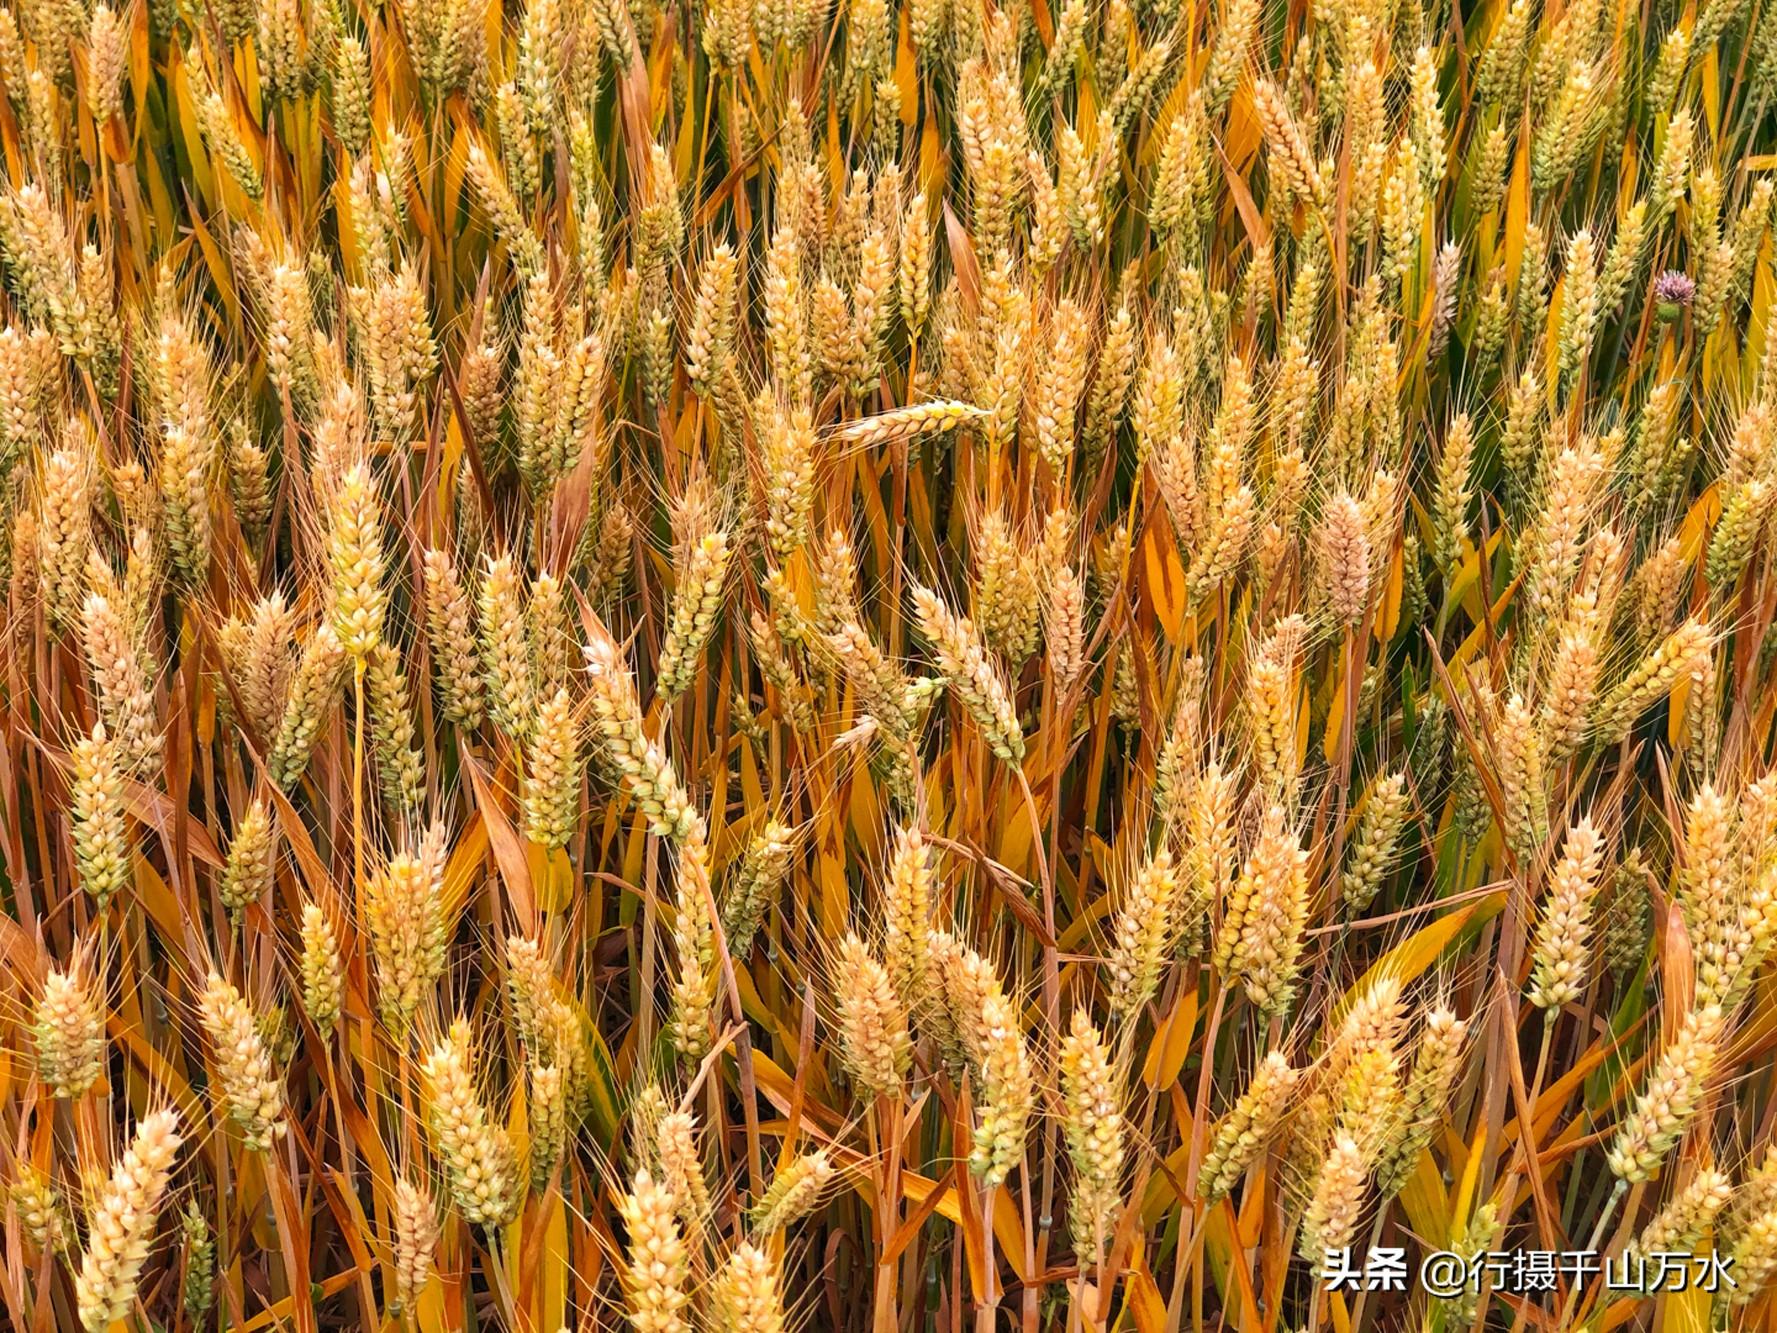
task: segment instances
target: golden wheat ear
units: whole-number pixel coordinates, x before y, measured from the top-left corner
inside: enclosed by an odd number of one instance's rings
[[[77,1314],[87,1333],[98,1333],[129,1314],[137,1299],[137,1285],[148,1255],[158,1214],[181,1142],[178,1115],[170,1109],[150,1113],[139,1122],[132,1138],[97,1197],[89,1222],[89,1239],[74,1279]]]

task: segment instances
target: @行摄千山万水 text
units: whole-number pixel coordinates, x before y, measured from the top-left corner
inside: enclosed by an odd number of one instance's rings
[[[1348,1249],[1327,1250],[1319,1267],[1319,1280],[1328,1292],[1407,1291],[1413,1286],[1435,1296],[1456,1297],[1485,1290],[1508,1295],[1526,1295],[1590,1283],[1602,1276],[1607,1290],[1644,1294],[1690,1291],[1717,1293],[1733,1289],[1732,1259],[1715,1253],[1665,1252],[1638,1253],[1632,1250],[1608,1256],[1589,1250],[1491,1250],[1464,1252],[1445,1249],[1429,1251],[1413,1265],[1404,1248],[1374,1247],[1360,1254]]]

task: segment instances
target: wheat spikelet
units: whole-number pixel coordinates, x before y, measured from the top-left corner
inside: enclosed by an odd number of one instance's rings
[[[724,896],[722,915],[723,928],[730,950],[737,960],[746,957],[770,907],[789,874],[798,843],[796,832],[771,819],[752,841]]]
[[[432,665],[444,706],[444,716],[467,730],[475,730],[483,719],[482,675],[476,654],[471,603],[449,552],[428,546],[425,556],[426,637],[432,653]]]
[[[1394,1197],[1406,1184],[1419,1159],[1435,1135],[1455,1083],[1461,1074],[1469,1024],[1441,1005],[1425,1014],[1413,1065],[1393,1122],[1388,1127],[1376,1173],[1379,1190],[1384,1198]]]
[[[721,606],[723,583],[730,557],[727,534],[720,530],[700,534],[686,544],[680,580],[675,587],[672,606],[657,668],[657,691],[667,702],[677,698],[689,687],[697,668],[697,660],[712,631]]]
[[[543,257],[542,248],[526,224],[512,188],[480,143],[473,143],[469,146],[466,164],[466,174],[494,232],[511,247],[514,261],[523,271],[534,271],[542,265]]]
[[[561,687],[568,681],[573,665],[575,644],[568,613],[568,590],[560,579],[546,571],[539,574],[534,582],[526,616],[533,657],[542,688]]]
[[[1745,1226],[1730,1252],[1737,1284],[1728,1298],[1732,1305],[1746,1305],[1757,1299],[1768,1286],[1773,1275],[1777,1273],[1777,1211],[1768,1210],[1754,1218]]]
[[[32,1012],[31,1028],[37,1059],[37,1074],[58,1097],[82,1097],[97,1081],[103,1069],[105,1046],[102,1004],[84,961],[77,958],[66,970],[50,969]]]
[[[1559,761],[1573,752],[1584,740],[1587,717],[1594,699],[1600,667],[1597,646],[1603,621],[1607,621],[1614,590],[1602,594],[1606,604],[1600,607],[1601,589],[1592,588],[1576,593],[1570,605],[1568,621],[1559,632],[1545,687],[1542,722],[1549,758]],[[1595,546],[1615,544],[1620,553],[1620,541],[1606,529],[1595,542]],[[1607,554],[1604,561],[1614,562],[1614,556]]]
[[[376,971],[379,1000],[386,1023],[398,1034],[404,1033],[432,985],[444,971],[446,929],[440,897],[442,865],[429,866],[429,858],[401,852],[367,882],[364,893],[363,910]]]
[[[1568,242],[1559,348],[1559,365],[1564,375],[1576,372],[1589,356],[1599,314],[1600,299],[1596,256],[1591,231],[1582,228],[1571,236]]]
[[[1319,536],[1327,602],[1336,623],[1352,626],[1362,619],[1368,602],[1371,554],[1362,513],[1357,502],[1348,494],[1341,493],[1333,498],[1326,507]]]
[[[20,1162],[8,1193],[25,1233],[40,1250],[51,1252],[65,1252],[69,1245],[72,1228],[62,1201],[53,1183],[45,1173],[30,1163]]]
[[[370,405],[375,426],[384,436],[398,441],[407,439],[413,430],[420,390],[436,369],[436,351],[425,296],[412,263],[403,261],[397,269],[371,284],[350,290],[346,304],[356,324],[366,363]]]
[[[578,754],[577,725],[569,692],[565,686],[540,704],[535,717],[524,779],[524,833],[527,839],[545,848],[566,847],[575,824],[581,786]]]
[[[329,533],[329,558],[333,576],[332,629],[344,651],[360,664],[365,663],[382,640],[383,624],[387,606],[380,510],[368,469],[360,464],[345,473],[334,496]]]
[[[636,1172],[631,1192],[620,1201],[619,1210],[628,1233],[628,1258],[622,1274],[630,1323],[640,1333],[678,1333],[691,1327],[683,1312],[690,1299],[687,1291],[688,1261],[685,1243],[674,1215],[674,1201],[670,1191],[645,1169]]]
[[[1341,881],[1341,891],[1346,903],[1356,911],[1362,912],[1374,899],[1393,862],[1397,843],[1410,812],[1403,773],[1382,776],[1371,788],[1354,841],[1350,859]]]
[[[315,903],[305,903],[302,910],[300,936],[302,945],[298,965],[303,1008],[324,1039],[330,1035],[341,1014],[343,990],[342,971],[336,934],[325,910]]]
[[[656,1155],[660,1165],[663,1185],[672,1196],[687,1229],[696,1232],[711,1212],[711,1202],[702,1159],[696,1144],[696,1122],[688,1112],[676,1112],[663,1116],[656,1127]]]
[[[218,452],[206,420],[194,429],[170,422],[164,433],[159,468],[159,479],[168,541],[177,575],[187,586],[203,582],[210,562],[211,530],[208,488]]]
[[[411,1308],[430,1279],[440,1230],[436,1204],[428,1190],[422,1185],[404,1177],[396,1181],[393,1194],[395,1237],[393,1251],[396,1298],[391,1304],[395,1313]]]
[[[1265,813],[1263,825],[1226,907],[1216,944],[1216,965],[1230,984],[1238,982],[1254,1005],[1273,1013],[1287,1007],[1294,990],[1296,965],[1302,948],[1308,908],[1307,853],[1288,826],[1283,807],[1274,805]]]
[[[221,1093],[228,1106],[229,1115],[242,1132],[246,1148],[262,1152],[287,1132],[282,1084],[274,1075],[271,1059],[262,1042],[252,1010],[236,988],[213,972],[198,999],[199,1016],[212,1047]]]
[[[918,337],[925,325],[930,312],[930,265],[931,237],[930,204],[923,195],[915,195],[908,203],[903,215],[898,243],[899,265],[896,287],[903,324],[911,336]]]
[[[1032,561],[1003,513],[991,510],[980,517],[972,544],[978,574],[973,590],[974,620],[987,644],[1012,663],[1021,663],[1034,649],[1037,635],[1040,597]]]
[[[1163,849],[1141,867],[1131,881],[1113,933],[1114,943],[1110,958],[1112,1011],[1128,1020],[1154,995],[1173,936],[1180,887],[1171,855]]]
[[[1753,1220],[1770,1211],[1777,1198],[1777,1153],[1768,1145],[1763,1154],[1748,1167],[1731,1203],[1721,1229],[1724,1235],[1731,1236],[1743,1232]]]
[[[100,713],[118,744],[126,766],[132,774],[149,775],[160,762],[164,742],[142,662],[130,632],[109,598],[95,592],[85,598],[83,617],[85,647],[99,699]]]
[[[214,1234],[199,1204],[194,1199],[181,1216],[181,1230],[185,1251],[181,1298],[186,1312],[195,1324],[207,1318],[214,1304],[215,1260]]]
[[[1678,1034],[1661,1053],[1632,1109],[1621,1123],[1606,1156],[1611,1170],[1620,1180],[1632,1183],[1648,1179],[1690,1126],[1715,1065],[1722,1037],[1723,1015],[1718,1008],[1706,1007],[1689,1011]]]
[[[1234,818],[1237,777],[1214,760],[1207,764],[1197,780],[1195,797],[1188,808],[1184,822],[1181,867],[1186,877],[1184,907],[1180,914],[1183,925],[1182,940],[1193,953],[1201,952],[1207,934],[1202,919],[1227,889],[1237,864]]]
[[[475,1088],[473,1043],[468,1023],[459,1017],[423,1061],[421,1068],[431,1088],[430,1123],[435,1146],[449,1181],[451,1199],[468,1222],[493,1227],[504,1225],[514,1217],[518,1203],[518,1178],[510,1141],[480,1100]]]
[[[1649,1221],[1635,1241],[1635,1249],[1642,1254],[1691,1252],[1715,1218],[1728,1204],[1732,1196],[1731,1182],[1723,1172],[1704,1167]]]
[[[1505,834],[1521,856],[1533,855],[1546,838],[1547,802],[1542,735],[1522,695],[1515,694],[1503,706],[1496,725],[1494,739],[1502,801],[1506,817]]]
[[[316,627],[306,643],[290,685],[267,765],[274,781],[287,790],[297,785],[308,766],[314,745],[344,684],[350,659],[331,626],[324,624]]]
[[[701,837],[702,822],[670,763],[654,742],[643,735],[641,713],[632,678],[619,657],[616,643],[600,628],[584,646],[586,674],[589,684],[592,727],[601,756],[657,834],[682,841]]]
[[[1065,475],[1072,454],[1075,416],[1084,388],[1086,375],[1086,328],[1084,312],[1074,302],[1063,300],[1056,308],[1050,320],[1048,354],[1038,367],[1032,405],[1038,451],[1056,474]]]
[[[676,910],[673,934],[679,969],[673,987],[671,1027],[675,1046],[687,1061],[697,1062],[708,1052],[711,1042],[711,1024],[717,981],[715,966],[715,939],[709,913],[709,883],[708,852],[701,840],[693,837],[681,846],[678,865]]]
[[[787,413],[773,408],[770,423],[762,443],[761,462],[764,471],[767,508],[766,530],[772,551],[784,560],[808,541],[816,458],[817,441],[808,410],[799,407]]]
[[[1538,1008],[1551,1009],[1575,1000],[1583,993],[1591,950],[1591,923],[1594,896],[1603,855],[1603,841],[1589,819],[1582,818],[1568,830],[1561,857],[1551,874],[1547,896],[1535,940],[1532,984],[1527,996]]]
[[[1298,616],[1282,620],[1254,651],[1248,665],[1246,704],[1260,784],[1268,793],[1285,798],[1292,798],[1300,764],[1297,715],[1298,663],[1307,632],[1306,622]]]
[[[269,811],[262,801],[255,798],[242,816],[228,847],[227,857],[218,887],[218,896],[236,921],[249,905],[260,900],[272,885],[276,866],[277,834]]]
[[[842,942],[834,966],[833,988],[838,1008],[838,1029],[846,1066],[857,1084],[872,1095],[890,1097],[898,1095],[911,1058],[906,1012],[887,970],[871,954],[856,934],[848,934]]]
[[[510,556],[488,557],[480,584],[478,607],[487,710],[497,726],[515,738],[528,737],[533,718],[535,688],[524,606],[516,569]]]
[[[130,879],[132,850],[123,803],[123,765],[119,748],[100,721],[91,735],[76,741],[70,756],[72,778],[69,802],[73,831],[74,855],[81,885],[101,910]]]
[[[1726,1003],[1752,950],[1751,921],[1744,915],[1742,866],[1734,854],[1734,845],[1750,831],[1741,829],[1738,808],[1711,784],[1705,783],[1688,804],[1684,829],[1684,859],[1674,891],[1688,930],[1694,933],[1696,992],[1700,1003]]]
[[[1073,1011],[1068,1034],[1063,1038],[1058,1060],[1066,1139],[1077,1177],[1070,1212],[1076,1248],[1083,1254],[1093,1252],[1117,1221],[1125,1147],[1122,1077],[1112,1054],[1084,1008]]]
[[[891,443],[915,440],[949,431],[969,422],[982,420],[990,414],[986,410],[959,401],[935,400],[889,411],[851,423],[837,431],[832,438],[838,445],[848,448],[876,449]]]
[[[231,617],[223,626],[219,636],[223,654],[246,712],[246,719],[261,735],[273,735],[280,721],[294,663],[292,644],[295,620],[294,613],[280,593],[275,592],[255,603],[248,618]]]
[[[1724,507],[1708,548],[1704,570],[1705,576],[1713,586],[1730,586],[1746,567],[1775,497],[1771,487],[1764,478],[1754,478],[1733,490]]]
[[[940,667],[950,687],[956,691],[994,753],[1011,764],[1023,759],[1024,739],[1007,686],[987,656],[970,621],[953,613],[930,588],[913,588],[914,610],[922,632],[932,645]]]
[[[508,992],[513,1012],[514,1024],[519,1041],[529,1049],[540,1045],[544,1030],[544,1015],[554,993],[556,981],[551,964],[539,943],[514,934],[507,941],[506,949]]]
[[[1594,714],[1593,729],[1599,740],[1607,744],[1621,739],[1653,702],[1665,695],[1711,645],[1711,631],[1705,622],[1692,618],[1685,621],[1650,652],[1600,701]]]
[[[796,1157],[780,1168],[753,1210],[753,1230],[762,1240],[781,1230],[810,1212],[832,1179],[835,1171],[824,1149]]]
[[[89,1215],[87,1245],[74,1281],[76,1307],[82,1326],[90,1333],[101,1333],[115,1322],[128,1316],[137,1296],[137,1282],[149,1252],[157,1216],[181,1140],[176,1112],[162,1109],[143,1118]]]
[[[91,464],[82,451],[64,447],[46,456],[36,490],[36,562],[39,588],[47,616],[53,626],[65,632],[79,623],[86,562],[91,547],[90,488]]]
[[[1299,1252],[1317,1267],[1327,1253],[1347,1248],[1357,1228],[1369,1170],[1363,1147],[1348,1134],[1335,1139],[1322,1165],[1314,1191],[1303,1218]]]
[[[1246,555],[1255,520],[1256,500],[1250,485],[1242,484],[1229,498],[1221,510],[1211,521],[1186,571],[1186,591],[1189,602],[1194,608],[1235,573]]]
[[[546,1186],[565,1150],[568,1133],[568,1093],[564,1071],[557,1065],[532,1065],[529,1070],[527,1111],[531,1132],[530,1157],[530,1180],[533,1190],[541,1192]]]
[[[978,1012],[967,1017],[976,1029],[981,1096],[969,1165],[973,1173],[989,1188],[1002,1184],[1022,1156],[1034,1101],[1034,1080],[1023,1035],[1019,1029],[1016,1007],[1002,994],[992,991],[983,996]]]
[[[1289,192],[1318,204],[1325,190],[1318,166],[1281,90],[1269,79],[1261,79],[1254,85],[1254,104],[1269,152],[1269,160]]]
[[[935,999],[936,992],[927,967],[926,937],[930,927],[933,871],[927,846],[918,828],[896,829],[884,886],[885,965],[902,1006],[909,1014],[917,1014]]]
[[[101,127],[121,110],[127,65],[125,32],[117,16],[107,5],[99,4],[93,11],[87,44],[89,94],[94,121]]]
[[[737,1242],[717,1276],[711,1296],[711,1308],[716,1327],[727,1333],[780,1333],[785,1324],[778,1265],[767,1252],[748,1241]]]

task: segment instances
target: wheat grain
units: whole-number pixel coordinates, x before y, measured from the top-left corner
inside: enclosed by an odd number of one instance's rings
[[[447,1173],[452,1200],[469,1223],[498,1227],[513,1219],[518,1203],[518,1182],[511,1144],[505,1130],[499,1127],[477,1095],[474,1079],[474,1051],[468,1023],[459,1017],[423,1061],[422,1070],[431,1087],[430,1123],[436,1149]]]
[[[682,1313],[690,1298],[686,1289],[688,1263],[685,1244],[674,1216],[673,1197],[664,1185],[655,1182],[647,1170],[636,1172],[631,1192],[621,1201],[620,1211],[628,1232],[628,1261],[623,1272],[631,1325],[641,1333],[677,1333],[691,1326]]]
[[[81,1097],[96,1083],[102,1072],[105,1049],[102,1005],[84,961],[77,958],[66,970],[50,969],[33,1010],[31,1027],[37,1060],[37,1074],[58,1097]]]
[[[88,1333],[100,1333],[129,1314],[136,1301],[138,1280],[148,1256],[158,1211],[165,1194],[175,1157],[182,1142],[176,1113],[168,1109],[147,1114],[138,1124],[132,1141],[121,1157],[88,1216],[88,1242],[73,1284],[79,1320]]]

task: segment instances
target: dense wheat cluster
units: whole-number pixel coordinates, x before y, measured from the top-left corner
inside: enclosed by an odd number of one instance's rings
[[[1777,4],[1764,0],[503,0],[10,0],[0,11],[0,1067],[0,1307],[18,1329],[681,1331],[1763,1329],[1777,1320],[1777,611],[1777,351],[1772,227],[1777,168]],[[1546,1279],[1483,1264],[1459,1290],[1425,1290],[1419,1261],[1434,1252],[1594,1252]],[[1610,1280],[1604,1262],[1717,1256],[1716,1290]],[[1340,1290],[1339,1272],[1404,1249],[1406,1283]]]

